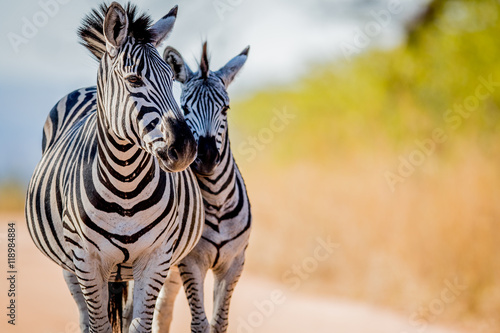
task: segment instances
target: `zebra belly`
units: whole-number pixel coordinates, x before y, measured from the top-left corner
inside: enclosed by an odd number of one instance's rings
[[[109,278],[109,282],[120,282],[133,280],[133,266],[128,264],[118,264],[120,265],[116,265],[111,274]]]
[[[64,230],[62,220],[61,198],[58,192],[58,188],[54,185],[57,175],[53,175],[50,171],[46,169],[46,163],[42,160],[35,170],[28,189],[25,212],[28,228],[32,239],[39,250],[58,265],[68,270],[73,271],[74,269],[71,251],[64,240]]]
[[[27,218],[28,226],[32,240],[40,251],[58,265],[67,270],[74,272],[73,258],[71,252],[63,238],[63,231],[62,224],[49,221],[40,217],[34,217],[32,218]]]

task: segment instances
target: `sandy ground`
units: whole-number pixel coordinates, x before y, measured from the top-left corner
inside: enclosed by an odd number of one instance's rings
[[[246,333],[295,332],[336,333],[417,333],[419,329],[410,325],[409,318],[362,304],[348,301],[328,298],[321,299],[293,292],[284,286],[244,274],[234,294],[230,317],[229,332]],[[78,313],[63,279],[61,269],[44,256],[32,243],[23,219],[18,216],[0,216],[0,261],[3,272],[0,285],[1,312],[0,332],[33,333],[78,333]],[[7,323],[8,290],[6,250],[7,246],[7,221],[15,221],[17,226],[17,265],[16,326]],[[182,290],[177,299],[172,332],[189,332],[190,315]],[[427,326],[424,333],[448,333],[457,332],[450,329]],[[211,275],[207,280],[207,289],[211,296]],[[207,302],[207,310],[211,311],[211,302]]]

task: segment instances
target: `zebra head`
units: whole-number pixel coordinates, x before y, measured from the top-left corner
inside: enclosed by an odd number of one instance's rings
[[[196,142],[172,94],[173,71],[162,59],[156,48],[165,39],[172,29],[177,16],[177,6],[152,26],[149,17],[143,14],[136,18],[136,7],[128,4],[126,9],[114,1],[109,7],[101,5],[100,11],[95,10],[86,19],[79,33],[84,45],[100,60],[98,79],[98,111],[99,119],[113,139],[123,145],[135,145],[156,157],[162,169],[169,172],[181,171],[188,167],[196,156]]]
[[[205,41],[203,48],[199,69],[196,73],[192,72],[178,51],[171,47],[167,47],[164,52],[164,59],[174,71],[174,79],[182,83],[181,104],[188,125],[191,129],[198,145],[198,155],[192,166],[195,172],[201,175],[208,176],[212,174],[219,163],[227,134],[227,115],[230,100],[226,89],[247,60],[249,47],[245,48],[241,53],[229,61],[225,66],[214,72],[210,71],[207,50],[207,45]]]

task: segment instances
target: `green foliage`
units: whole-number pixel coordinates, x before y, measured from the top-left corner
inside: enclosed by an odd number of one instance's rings
[[[500,237],[498,199],[499,195],[500,135],[500,1],[435,1],[438,10],[411,32],[411,40],[391,51],[371,50],[348,62],[342,59],[313,68],[308,76],[287,87],[270,89],[232,105],[231,120],[233,150],[242,166],[251,198],[255,224],[249,254],[249,267],[256,272],[272,272],[278,278],[298,261],[288,244],[302,244],[318,235],[332,235],[342,246],[339,255],[319,268],[313,276],[322,276],[325,282],[317,284],[321,293],[330,292],[343,297],[357,298],[412,313],[439,298],[445,280],[460,276],[467,280],[469,288],[437,318],[423,317],[425,322],[446,320],[463,326],[469,320],[476,330],[478,323],[489,323],[500,312],[499,261],[497,248]],[[426,156],[424,162],[402,180],[394,193],[384,179],[385,172],[399,170],[399,158],[417,150],[416,141],[428,140],[438,127],[450,138]],[[246,159],[240,145],[271,127],[274,110],[285,109],[297,116],[263,147],[253,160]],[[477,98],[478,87],[490,79],[496,83],[490,92],[482,86],[480,94],[491,93],[484,101]],[[455,107],[477,102],[470,111],[456,112]],[[489,331],[498,331],[498,323],[492,323]]]
[[[418,30],[418,37],[416,41],[389,51],[372,50],[354,59],[349,63],[342,59],[314,68],[308,76],[298,81],[292,88],[276,89],[260,93],[233,106],[235,127],[247,137],[268,126],[272,117],[272,110],[286,108],[298,116],[282,133],[278,133],[269,148],[277,158],[297,159],[341,152],[349,152],[385,146],[389,149],[398,149],[411,144],[416,139],[428,137],[434,128],[441,127],[454,136],[481,136],[484,142],[495,140],[500,132],[500,86],[496,87],[492,95],[471,112],[469,117],[462,117],[460,124],[457,128],[450,127],[452,121],[444,119],[446,112],[454,108],[455,104],[463,104],[467,97],[475,95],[481,77],[486,79],[491,76],[495,82],[500,82],[500,49],[499,45],[500,27],[500,5],[498,1],[451,1],[437,16],[434,21]]]

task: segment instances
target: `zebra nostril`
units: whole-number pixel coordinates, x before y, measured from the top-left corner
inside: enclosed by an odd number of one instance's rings
[[[179,158],[178,153],[175,147],[170,147],[168,150],[168,154],[169,158],[173,161],[177,161]]]

